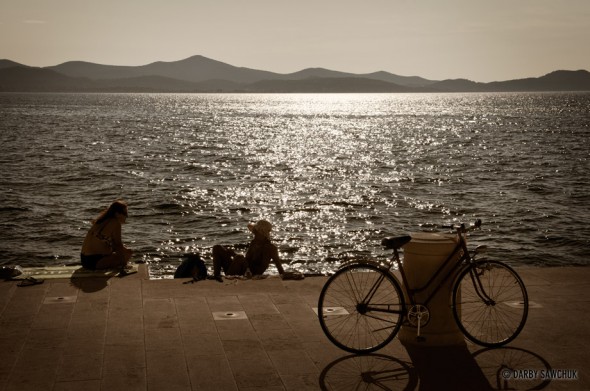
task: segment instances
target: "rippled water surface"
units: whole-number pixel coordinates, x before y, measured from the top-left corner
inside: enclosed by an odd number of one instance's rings
[[[78,262],[81,243],[91,220],[114,199],[124,198],[129,204],[130,217],[124,229],[124,241],[138,253],[136,259],[148,262],[153,277],[169,275],[179,263],[182,253],[199,251],[210,264],[210,247],[220,242],[244,251],[250,239],[246,225],[263,217],[274,224],[273,236],[286,263],[307,273],[327,273],[344,260],[353,257],[386,257],[380,246],[381,237],[432,228],[436,225],[483,219],[483,229],[469,238],[473,244],[488,244],[490,257],[518,265],[587,265],[590,252],[590,188],[589,179],[590,94],[541,94],[374,94],[248,95],[140,94],[0,94],[0,264],[40,265]]]

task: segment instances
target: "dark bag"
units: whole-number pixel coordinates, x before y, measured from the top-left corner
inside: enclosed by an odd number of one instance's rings
[[[186,254],[181,264],[179,265],[174,274],[174,278],[192,278],[197,281],[201,280],[206,279],[207,275],[207,269],[204,262],[200,257],[199,254]]]
[[[14,277],[21,275],[23,271],[21,267],[19,266],[4,266],[0,267],[0,279],[4,279],[8,280]]]

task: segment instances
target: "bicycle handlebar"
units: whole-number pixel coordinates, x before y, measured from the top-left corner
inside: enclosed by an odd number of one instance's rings
[[[461,225],[456,225],[442,226],[442,228],[446,228],[461,232],[461,233],[465,233],[474,229],[476,229],[480,228],[482,223],[481,219],[477,219],[474,223],[469,226],[467,226],[463,223],[459,224]]]

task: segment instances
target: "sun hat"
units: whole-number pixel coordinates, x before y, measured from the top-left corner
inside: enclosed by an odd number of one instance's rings
[[[272,229],[272,224],[269,222],[265,220],[259,220],[257,223],[253,224],[252,223],[248,224],[248,228],[251,232],[256,233],[256,232],[264,236],[269,239],[270,239],[270,233]]]

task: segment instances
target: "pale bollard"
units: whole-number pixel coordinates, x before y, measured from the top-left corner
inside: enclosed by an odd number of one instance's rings
[[[439,283],[453,266],[454,262],[451,260],[428,288],[415,294],[416,304],[426,305],[429,318],[427,324],[420,327],[420,341],[417,337],[417,328],[406,323],[401,327],[398,337],[402,343],[407,344],[425,346],[447,346],[464,344],[464,338],[455,321],[451,307],[450,298],[455,275],[444,282],[427,304],[426,300],[434,290],[438,287]],[[414,289],[424,287],[445,261],[452,252],[457,243],[457,236],[433,233],[411,233],[412,240],[404,246],[403,266],[410,287]],[[412,306],[407,296],[406,301],[409,312]]]

